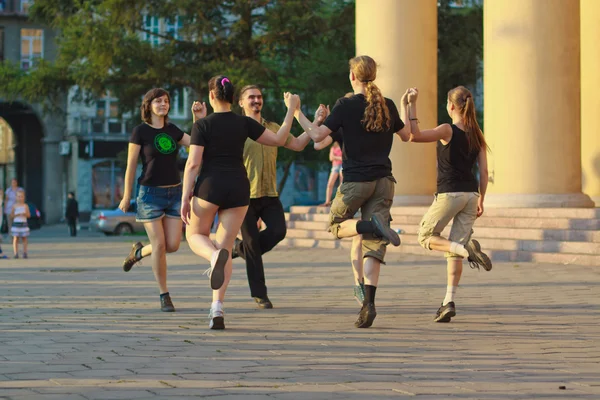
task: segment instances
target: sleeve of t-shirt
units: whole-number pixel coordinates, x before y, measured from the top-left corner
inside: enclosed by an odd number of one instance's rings
[[[403,121],[401,119],[397,108],[395,104],[392,100],[388,100],[388,107],[390,114],[390,115],[392,122],[393,131],[396,132],[400,131],[405,125]]]
[[[251,139],[255,141],[263,134],[266,129],[265,127],[253,119],[249,117],[246,117],[248,136]]]
[[[173,133],[175,141],[178,142],[183,138],[184,134],[184,133],[180,128],[173,124],[169,124],[171,125],[171,132]]]
[[[336,131],[332,133],[331,133],[330,137],[331,137],[333,142],[338,142],[340,145],[343,141],[343,129],[341,128]]]
[[[333,132],[337,131],[341,128],[343,119],[344,107],[343,103],[339,99],[335,104],[330,114],[326,119],[323,124]]]
[[[129,143],[140,145],[142,145],[143,144],[141,138],[141,126],[138,126],[134,127],[131,135],[129,141]]]
[[[190,143],[191,145],[206,146],[207,142],[208,142],[207,137],[208,136],[207,131],[206,124],[204,120],[198,120],[192,127]]]

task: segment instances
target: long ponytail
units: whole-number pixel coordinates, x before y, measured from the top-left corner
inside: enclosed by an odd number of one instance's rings
[[[489,150],[485,138],[477,121],[475,106],[471,92],[463,86],[459,86],[447,92],[450,102],[454,104],[462,115],[463,122],[470,151],[481,151],[481,149]]]
[[[358,80],[366,84],[366,97],[367,106],[365,110],[362,122],[366,130],[372,132],[379,132],[391,129],[391,120],[388,107],[380,90],[373,82],[376,78],[377,66],[374,60],[368,56],[357,56],[349,61],[350,69]]]

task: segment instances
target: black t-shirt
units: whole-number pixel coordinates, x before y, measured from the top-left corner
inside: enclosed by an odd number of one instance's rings
[[[343,129],[341,128],[336,131],[331,133],[330,136],[331,137],[333,142],[337,142],[342,149],[342,151],[344,147],[343,144],[344,144],[343,139]]]
[[[156,129],[145,123],[134,127],[129,142],[142,146],[140,153],[142,160],[142,173],[138,180],[138,184],[146,186],[167,186],[179,184],[181,182],[180,175],[177,165],[177,143],[183,138],[184,132],[179,129],[176,125],[169,123],[161,129]]]
[[[368,182],[392,175],[391,162],[389,158],[395,133],[403,128],[404,124],[393,101],[385,98],[386,103],[388,107],[391,120],[391,129],[378,132],[368,132],[361,121],[367,104],[364,96],[361,94],[346,98],[339,99],[324,123],[331,131],[335,132],[343,128],[343,160],[344,180],[350,182]]]
[[[473,172],[473,168],[477,160],[479,150],[470,150],[465,132],[456,126],[451,124],[453,134],[451,140],[447,145],[443,145],[441,141],[437,141],[437,162],[438,166],[437,189],[437,193],[460,192],[478,192],[478,182]]]
[[[194,124],[191,134],[191,145],[204,146],[201,174],[207,173],[237,171],[246,175],[243,159],[244,144],[247,138],[257,140],[264,132],[266,128],[252,118],[238,115],[232,112],[223,112],[221,113],[214,113],[205,118],[199,120]]]

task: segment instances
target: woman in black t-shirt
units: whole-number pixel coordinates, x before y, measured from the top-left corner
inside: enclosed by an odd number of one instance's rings
[[[250,138],[264,145],[283,146],[289,134],[293,119],[293,112],[299,105],[299,96],[286,93],[284,97],[288,112],[284,121],[277,133],[272,132],[251,118],[237,115],[230,110],[233,102],[234,87],[228,78],[222,75],[214,77],[208,82],[210,103],[214,111],[211,115],[196,122],[192,128],[190,152],[185,168],[181,201],[181,217],[187,226],[186,237],[191,249],[198,255],[210,261],[211,267],[207,270],[213,291],[213,302],[211,306],[209,328],[214,329],[224,329],[223,300],[232,273],[231,252],[235,240],[246,214],[250,200],[250,187],[243,161],[243,152],[246,139]],[[209,237],[211,226],[218,211],[219,221],[215,243]]]
[[[426,249],[446,252],[447,264],[447,293],[434,319],[435,322],[449,322],[456,314],[454,298],[462,272],[463,257],[467,257],[473,269],[481,266],[487,271],[491,270],[492,264],[488,256],[482,252],[479,243],[471,238],[474,221],[484,213],[484,200],[488,181],[487,158],[487,145],[476,118],[475,106],[471,92],[462,85],[448,91],[447,110],[453,124],[443,124],[433,129],[421,131],[418,126],[417,105],[418,90],[414,88],[408,90],[403,97],[403,103],[410,103],[409,111],[413,142],[437,142],[437,163],[438,167],[437,192],[433,203],[421,221],[418,234],[419,243]],[[454,221],[448,239],[441,237],[441,233],[450,221]],[[479,165],[480,179],[478,183],[473,171],[476,163]]]
[[[354,96],[338,100],[324,124],[319,127],[313,124],[297,109],[296,117],[309,136],[317,142],[322,141],[333,132],[343,129],[343,161],[344,181],[339,188],[330,210],[330,230],[336,238],[352,237],[363,234],[362,246],[364,262],[365,298],[355,326],[361,328],[369,328],[377,315],[374,302],[381,264],[384,260],[387,244],[391,243],[398,247],[401,238],[389,226],[391,218],[390,211],[393,201],[395,186],[389,155],[391,151],[394,134],[398,134],[403,141],[408,141],[410,132],[401,120],[397,109],[393,101],[384,97],[374,82],[377,70],[376,62],[369,56],[359,56],[349,60],[350,72],[350,82],[354,91]],[[361,220],[352,219],[360,208]]]
[[[138,180],[139,189],[136,201],[137,208],[136,221],[142,222],[150,240],[150,245],[144,246],[139,242],[133,245],[131,252],[124,262],[123,267],[127,273],[135,263],[148,255],[152,255],[152,268],[160,290],[161,311],[171,312],[175,310],[168,291],[166,253],[176,252],[180,245],[182,230],[180,215],[181,180],[177,165],[177,144],[189,146],[190,136],[181,131],[176,125],[168,122],[168,114],[170,107],[170,96],[165,89],[155,88],[145,94],[141,107],[141,115],[144,122],[133,129],[128,148],[127,166],[124,183],[124,195],[119,207],[125,213],[130,207],[132,189],[139,156],[142,158],[142,172]],[[206,107],[196,102],[192,108],[195,118],[201,118],[206,115]]]

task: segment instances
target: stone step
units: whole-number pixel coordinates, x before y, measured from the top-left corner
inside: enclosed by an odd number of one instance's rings
[[[525,251],[497,250],[492,250],[486,253],[495,261],[500,262],[526,262],[549,263],[570,265],[600,266],[600,255],[576,254],[552,253],[548,253]],[[278,245],[290,247],[320,248],[348,250],[351,245],[351,239],[335,240],[303,239],[287,237]],[[388,246],[388,252],[396,254],[399,253],[423,255],[428,255],[430,256],[436,253],[428,251],[417,245],[404,243],[398,247]]]
[[[580,219],[600,219],[600,208],[500,208],[486,207],[484,216],[489,217],[524,218],[557,218]],[[397,215],[410,215],[423,216],[429,207],[416,206],[406,207],[394,206],[391,211],[392,216]],[[329,207],[306,206],[292,206],[290,212],[298,214],[329,214]]]
[[[497,217],[482,217],[477,220],[475,225],[476,229],[481,228],[510,228],[523,229],[532,228],[558,230],[585,231],[595,231],[600,230],[600,219],[545,218],[519,218]],[[286,216],[290,228],[294,228],[304,226],[304,229],[326,229],[328,225],[328,215],[322,214],[303,214],[291,213]],[[404,227],[412,225],[419,226],[422,216],[418,215],[393,215],[392,226]]]
[[[518,251],[549,253],[574,254],[591,255],[600,255],[600,243],[581,242],[569,241],[535,240],[504,239],[496,237],[489,237],[475,236],[485,250]],[[298,229],[289,229],[287,233],[287,238],[304,239],[310,239],[322,241],[335,241],[331,233],[324,231],[313,231]],[[409,245],[418,245],[418,239],[416,234],[407,233],[401,235],[402,243]]]

